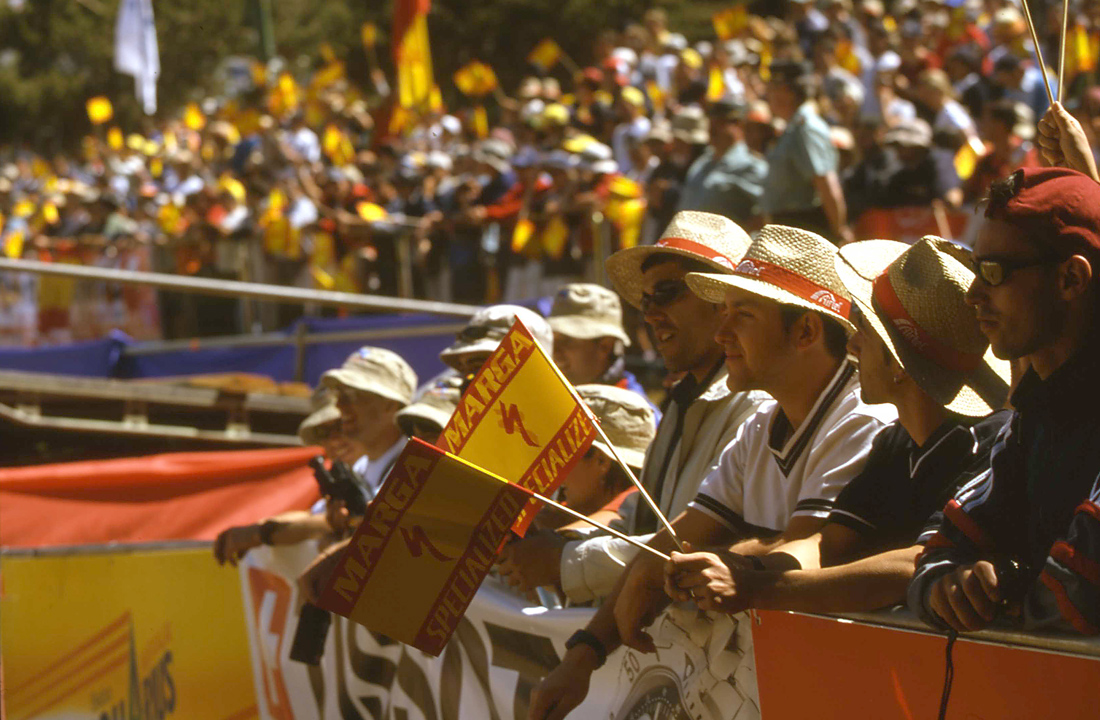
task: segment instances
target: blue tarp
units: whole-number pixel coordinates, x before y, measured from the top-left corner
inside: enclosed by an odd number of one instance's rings
[[[270,377],[279,382],[294,381],[296,349],[293,345],[235,348],[202,348],[165,351],[138,355],[124,354],[126,347],[143,347],[121,333],[114,333],[108,338],[92,342],[32,349],[0,349],[0,369],[20,370],[90,377],[117,378],[145,378],[231,372],[254,373]],[[377,331],[381,335],[370,340],[314,343],[306,345],[303,381],[313,386],[324,371],[338,366],[362,344],[388,348],[404,357],[424,382],[445,368],[438,358],[439,352],[453,342],[455,330],[463,325],[463,319],[424,314],[396,316],[365,315],[339,319],[311,318],[301,320],[310,335],[358,331]],[[425,336],[402,337],[410,328],[439,329]],[[289,337],[295,336],[296,327],[283,332]]]

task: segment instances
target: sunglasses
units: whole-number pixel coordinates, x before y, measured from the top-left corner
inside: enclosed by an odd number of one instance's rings
[[[640,305],[643,312],[647,312],[652,308],[665,308],[680,298],[687,290],[688,286],[684,280],[663,280],[655,283],[653,293],[642,292]]]
[[[986,255],[974,258],[972,262],[974,271],[978,278],[985,284],[992,287],[999,286],[1008,280],[1015,271],[1028,268],[1053,264],[1061,262],[1063,257],[1055,255],[1045,255],[1034,258],[1020,258],[1009,256]]]

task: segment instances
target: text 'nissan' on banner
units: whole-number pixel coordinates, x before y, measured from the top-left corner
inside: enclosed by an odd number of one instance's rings
[[[442,449],[507,480],[542,495],[548,495],[556,489],[595,439],[597,432],[593,417],[521,321],[517,321],[473,379],[437,443]],[[537,501],[531,501],[512,530],[522,535],[530,524],[538,507]]]
[[[530,497],[530,493],[415,438],[406,446],[350,542],[320,600],[319,606],[430,654],[440,654],[495,560],[509,531]]]

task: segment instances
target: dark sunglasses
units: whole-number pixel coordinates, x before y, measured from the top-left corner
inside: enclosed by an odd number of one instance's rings
[[[490,335],[494,329],[486,326],[467,326],[456,334],[457,340],[466,342],[470,342],[482,339]]]
[[[972,264],[975,274],[985,284],[992,287],[999,286],[1008,280],[1012,274],[1018,270],[1061,262],[1063,258],[1057,255],[1046,255],[1034,258],[1019,258],[1011,256],[1004,256],[988,255],[973,258]]]
[[[687,290],[687,283],[683,280],[665,280],[655,283],[653,293],[642,292],[640,305],[643,312],[647,312],[652,308],[665,308],[681,297]]]

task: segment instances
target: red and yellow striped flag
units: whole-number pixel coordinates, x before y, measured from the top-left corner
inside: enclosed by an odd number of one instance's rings
[[[397,70],[398,102],[401,107],[421,111],[427,110],[434,85],[427,21],[427,17],[430,7],[430,0],[395,0],[392,39],[395,66]]]
[[[510,529],[531,496],[528,492],[415,438],[409,441],[345,550],[317,605],[436,657],[440,654],[495,560]]]
[[[437,442],[439,447],[509,481],[544,495],[555,490],[596,437],[596,428],[591,414],[521,321],[517,320],[471,383]],[[533,518],[536,503],[531,503],[512,529],[522,535]]]

